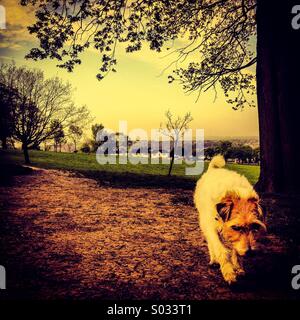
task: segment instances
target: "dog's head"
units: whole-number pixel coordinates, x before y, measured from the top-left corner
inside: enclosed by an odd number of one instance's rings
[[[220,228],[220,234],[224,241],[226,243],[234,249],[235,249],[240,256],[243,256],[251,251],[256,249],[256,241],[266,230],[265,215],[261,206],[260,206],[258,198],[251,198],[243,199],[234,194],[228,194],[215,206],[221,219]]]

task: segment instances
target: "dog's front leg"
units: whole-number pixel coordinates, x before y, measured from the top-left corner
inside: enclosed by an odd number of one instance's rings
[[[237,275],[236,273],[233,265],[230,258],[231,254],[225,248],[224,252],[221,253],[218,258],[220,264],[220,268],[224,279],[226,282],[230,284],[236,282],[237,278],[236,280]]]
[[[210,229],[206,234],[207,241],[209,246],[210,250],[213,249],[214,259],[215,261],[219,263],[220,267],[224,280],[230,284],[236,281],[236,273],[234,269],[234,267],[231,260],[231,252],[225,247],[221,241],[217,232],[215,229]]]
[[[233,250],[231,256],[231,261],[235,270],[238,275],[244,275],[245,273],[245,271],[244,271],[242,266],[239,260],[238,254],[237,254],[236,250]]]

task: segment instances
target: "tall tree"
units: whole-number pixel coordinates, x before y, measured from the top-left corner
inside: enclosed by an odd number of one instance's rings
[[[53,139],[56,134],[60,129],[70,125],[70,123],[75,124],[81,123],[83,119],[87,122],[91,115],[86,107],[75,107],[71,98],[72,89],[70,84],[64,83],[58,78],[45,79],[42,71],[28,69],[24,67],[17,67],[14,63],[0,64],[0,83],[17,92],[18,98],[13,101],[12,115],[13,119],[13,136],[17,141],[21,142],[25,160],[26,163],[30,163],[28,149],[38,145],[45,140]],[[55,120],[57,125],[53,127],[53,120]]]
[[[298,149],[299,123],[299,84],[300,66],[299,62],[300,42],[300,32],[292,28],[291,24],[292,16],[291,11],[296,2],[289,0],[271,3],[268,1],[258,0],[257,17],[257,54],[258,58],[257,69],[257,88],[260,136],[260,158],[261,174],[258,186],[261,190],[291,193],[300,193],[300,172],[298,166],[300,162],[300,154]]]
[[[82,128],[79,126],[75,124],[71,124],[69,127],[69,133],[68,135],[71,139],[74,144],[74,152],[77,152],[77,144],[80,140],[82,138],[83,132]]]
[[[295,80],[300,73],[298,59],[300,32],[291,28],[292,8],[296,4],[294,0],[271,1],[267,0],[143,0],[139,1],[105,0],[95,2],[91,0],[54,2],[42,0],[21,0],[22,5],[34,4],[36,10],[37,22],[29,28],[30,32],[36,34],[40,41],[40,46],[31,50],[27,56],[34,59],[55,58],[62,62],[60,66],[72,71],[75,65],[81,63],[80,54],[91,45],[102,55],[102,63],[97,78],[101,79],[111,71],[115,71],[116,59],[115,55],[117,43],[126,42],[128,52],[140,50],[144,42],[149,42],[151,49],[158,51],[165,47],[169,48],[177,38],[182,37],[188,41],[187,46],[174,48],[179,57],[173,61],[177,63],[190,57],[192,60],[188,65],[178,69],[169,77],[170,82],[179,81],[187,92],[196,91],[200,92],[222,87],[229,103],[236,109],[254,105],[255,81],[257,79],[257,89],[260,132],[261,173],[258,185],[259,189],[268,192],[300,192],[300,174],[297,166],[300,161],[296,139],[298,126],[296,114],[298,110],[297,85]],[[257,50],[255,50],[255,39],[257,31]],[[252,69],[257,63],[257,73]]]
[[[95,123],[97,124],[92,125],[91,129],[92,131],[92,147],[93,151],[96,151],[100,144],[99,140],[98,142],[97,140],[97,136],[98,132],[102,131],[104,128],[103,124]]]
[[[95,141],[97,140],[97,136],[98,132],[103,130],[104,128],[103,124],[99,124],[97,123],[93,125],[92,124],[92,128],[91,126],[93,140]]]
[[[54,134],[53,133],[54,147],[56,153],[59,146],[60,150],[61,153],[61,146],[65,139],[65,135],[62,124],[57,120],[56,119],[52,121],[51,126],[51,130],[53,130]]]
[[[168,110],[165,114],[166,119],[165,124],[165,125],[160,128],[161,132],[169,138],[171,142],[171,147],[170,154],[171,160],[168,173],[169,177],[171,174],[175,158],[176,151],[178,150],[178,144],[180,140],[183,136],[184,130],[188,129],[188,125],[193,119],[191,115],[191,113],[187,113],[182,117],[178,116],[176,117]],[[180,146],[181,152],[182,150],[182,146]]]

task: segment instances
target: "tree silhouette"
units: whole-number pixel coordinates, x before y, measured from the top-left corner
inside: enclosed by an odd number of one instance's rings
[[[17,91],[13,90],[4,84],[0,83],[0,139],[2,143],[2,147],[3,149],[7,149],[7,139],[13,135],[13,106],[18,96]]]
[[[253,73],[247,72],[248,68],[256,63],[255,49],[249,44],[249,39],[255,35],[256,29],[255,15],[256,5],[256,0],[215,0],[197,1],[169,0],[165,1],[157,0],[128,1],[120,0],[104,0],[95,2],[91,0],[75,1],[49,2],[41,0],[21,0],[22,5],[32,4],[36,6],[37,23],[29,27],[29,31],[37,36],[40,41],[40,46],[31,50],[27,57],[34,59],[43,59],[48,58],[60,60],[59,67],[72,71],[76,65],[81,63],[80,55],[88,48],[93,45],[103,59],[97,76],[100,80],[111,71],[115,71],[116,59],[116,46],[120,43],[126,43],[126,52],[133,52],[141,49],[143,42],[149,42],[150,48],[160,52],[165,46],[170,47],[170,41],[185,35],[188,39],[188,45],[174,50],[177,56],[173,63],[183,60],[193,53],[198,52],[197,62],[191,62],[186,69],[180,68],[168,79],[180,81],[187,92],[196,90],[205,91],[216,86],[217,82],[223,88],[228,98],[228,102],[233,103],[235,108],[241,108],[246,104],[253,105],[253,101],[249,98],[249,93],[254,90]],[[234,98],[228,96],[232,92],[237,94]]]
[[[100,144],[97,140],[97,136],[98,132],[102,131],[104,128],[103,124],[99,123],[101,124],[95,123],[97,124],[92,125],[91,129],[92,131],[92,147],[93,151],[96,151]]]
[[[258,111],[259,115],[261,171],[260,179],[257,187],[261,190],[271,192],[300,192],[300,174],[297,166],[300,161],[297,145],[298,123],[297,117],[299,101],[296,79],[300,73],[298,58],[300,33],[291,28],[291,10],[295,3],[293,0],[270,1],[266,0],[165,0],[143,0],[139,1],[105,0],[95,2],[91,0],[75,1],[67,1],[21,0],[22,5],[35,5],[37,22],[29,28],[30,32],[36,35],[40,41],[39,48],[33,48],[28,55],[29,58],[38,59],[50,58],[60,60],[60,67],[72,71],[75,65],[81,63],[80,54],[92,45],[97,50],[103,59],[97,76],[100,80],[111,71],[115,71],[116,59],[116,48],[119,43],[126,43],[127,52],[140,50],[143,43],[148,42],[151,49],[158,51],[171,48],[175,40],[181,37],[188,41],[187,45],[172,50],[178,54],[172,65],[176,68],[177,62],[183,61],[190,57],[192,61],[185,67],[176,69],[169,78],[170,82],[179,81],[187,92],[197,91],[199,94],[210,89],[222,88],[229,102],[236,109],[254,105],[255,77],[257,82]],[[256,64],[257,70],[256,74],[248,68]],[[257,32],[257,51],[253,44]]]
[[[70,137],[74,144],[74,152],[77,152],[77,145],[78,141],[82,138],[83,132],[82,128],[80,126],[73,124],[72,123],[69,127],[69,132],[68,136]]]
[[[193,119],[190,112],[186,113],[183,117],[177,116],[175,119],[174,117],[170,111],[169,109],[165,114],[166,120],[164,127],[161,124],[160,129],[160,131],[171,140],[171,149],[170,154],[171,160],[168,173],[168,177],[169,175],[170,177],[173,166],[175,158],[175,154],[178,149],[178,144],[183,135],[184,131],[188,129],[188,125]]]
[[[77,124],[90,119],[90,113],[86,107],[75,107],[71,99],[71,95],[72,89],[69,83],[65,84],[58,78],[45,79],[42,71],[28,69],[24,67],[18,67],[13,63],[3,64],[0,65],[0,83],[5,85],[13,91],[17,93],[17,98],[10,101],[13,105],[12,109],[13,125],[13,136],[17,141],[21,142],[25,160],[26,163],[30,163],[28,149],[39,146],[39,144],[46,140],[53,139],[60,130],[70,124]],[[55,119],[56,125],[52,126]]]
[[[223,154],[223,155],[225,159],[229,158],[229,151],[231,147],[232,149],[232,142],[230,141],[221,141],[218,146],[220,151],[218,152],[222,154]]]
[[[239,163],[251,162],[252,158],[254,157],[254,153],[253,149],[249,146],[245,145],[241,146],[238,146],[232,147],[227,151],[228,157],[229,158],[237,159]]]
[[[65,135],[62,124],[57,120],[56,119],[52,121],[51,126],[51,130],[53,130],[54,134],[53,133],[54,147],[56,153],[59,145],[60,153],[61,151],[61,146],[62,144],[65,140]]]

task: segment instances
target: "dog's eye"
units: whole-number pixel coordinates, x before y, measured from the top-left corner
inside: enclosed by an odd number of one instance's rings
[[[243,227],[235,225],[234,225],[230,227],[232,228],[230,229],[234,229],[232,230],[240,232],[243,230]]]
[[[250,225],[250,230],[253,231],[259,231],[261,227],[258,223],[254,223]]]

